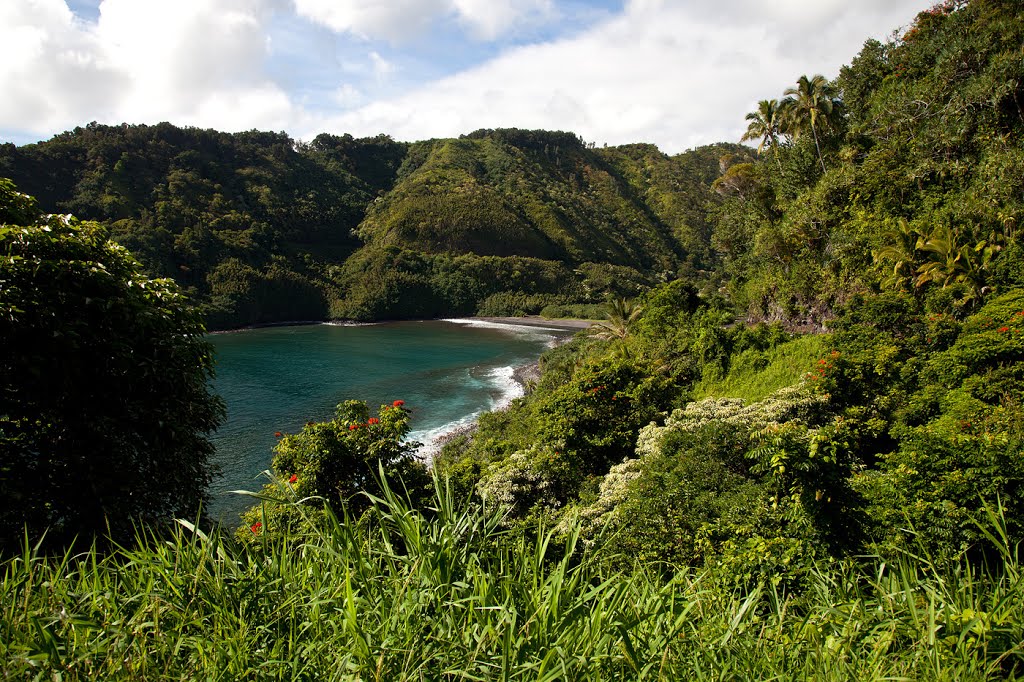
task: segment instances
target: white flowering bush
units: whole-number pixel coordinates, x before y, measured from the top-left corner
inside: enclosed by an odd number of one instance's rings
[[[592,542],[599,530],[609,524],[618,523],[620,505],[628,499],[630,484],[642,475],[642,464],[639,458],[627,458],[621,463],[612,467],[601,480],[597,499],[590,504],[567,507],[560,520],[558,527],[559,533],[567,533],[572,529],[579,527],[584,542]]]
[[[488,506],[504,507],[513,510],[516,517],[523,517],[532,509],[549,510],[562,506],[556,494],[559,487],[556,475],[550,465],[558,460],[560,453],[548,447],[535,446],[530,449],[516,452],[503,460],[493,463],[477,485],[477,491]]]
[[[813,423],[821,419],[827,404],[827,398],[802,383],[779,390],[763,400],[748,404],[737,398],[709,398],[689,403],[684,408],[676,409],[666,419],[664,426],[652,423],[641,430],[637,444],[637,454],[642,457],[661,452],[665,437],[674,432],[695,432],[714,422],[721,422],[746,427],[753,431],[764,429],[770,425],[794,421]]]

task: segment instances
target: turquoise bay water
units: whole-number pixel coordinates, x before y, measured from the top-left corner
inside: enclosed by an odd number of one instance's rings
[[[411,440],[426,443],[422,454],[428,454],[431,440],[516,397],[521,391],[511,376],[514,367],[535,361],[544,350],[572,333],[560,330],[464,321],[416,321],[354,326],[322,325],[267,328],[211,335],[217,358],[217,375],[213,385],[228,405],[228,420],[213,437],[222,474],[211,486],[213,513],[230,523],[252,500],[226,492],[232,490],[258,490],[265,480],[260,473],[270,466],[275,431],[297,432],[305,422],[330,419],[335,405],[347,399],[366,400],[374,413],[379,405],[402,399],[413,413]]]

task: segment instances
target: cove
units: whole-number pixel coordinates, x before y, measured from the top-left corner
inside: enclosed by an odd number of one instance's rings
[[[231,494],[228,490],[258,490],[266,480],[260,473],[269,468],[277,432],[296,432],[307,422],[330,419],[335,405],[347,399],[365,400],[372,410],[401,398],[412,412],[412,440],[424,443],[422,454],[428,454],[434,438],[473,421],[481,412],[496,409],[522,393],[512,374],[515,367],[535,362],[544,350],[571,336],[572,331],[466,320],[433,320],[354,325],[315,325],[262,328],[210,335],[216,357],[216,376],[212,386],[227,404],[227,421],[212,437],[221,474],[211,485],[211,514],[232,526],[237,522],[237,514],[252,504],[252,498]]]

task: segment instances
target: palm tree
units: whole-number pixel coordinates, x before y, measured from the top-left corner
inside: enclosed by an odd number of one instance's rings
[[[900,218],[896,226],[885,231],[883,237],[886,243],[880,248],[871,252],[876,264],[887,263],[892,264],[892,271],[883,280],[883,284],[892,285],[904,290],[909,289],[908,284],[912,282],[915,265],[918,259],[918,250],[922,235],[904,218]]]
[[[627,300],[622,297],[610,300],[606,305],[606,320],[590,327],[589,333],[597,338],[605,340],[623,340],[630,335],[632,326],[642,313],[642,308],[633,300]]]
[[[819,132],[830,128],[838,111],[838,101],[835,96],[835,90],[829,81],[823,76],[819,74],[810,79],[805,75],[800,77],[795,87],[788,88],[785,92],[786,97],[780,105],[786,113],[787,127],[796,139],[808,126],[812,133],[823,172],[827,172],[821,150]]]
[[[760,140],[757,151],[760,156],[764,148],[771,146],[781,174],[782,168],[778,153],[780,127],[783,111],[777,99],[759,101],[757,111],[748,113],[745,118],[749,122],[748,129],[741,138],[741,142],[751,140]]]
[[[1004,238],[1000,232],[993,231],[988,238],[972,244],[970,239],[965,239],[958,230],[953,230],[947,225],[939,225],[927,238],[923,236],[918,240],[918,248],[925,256],[925,263],[918,268],[916,284],[919,288],[929,282],[945,287],[955,283],[965,285],[969,291],[963,302],[977,302],[990,289],[986,283],[991,272],[994,260],[1002,249]]]

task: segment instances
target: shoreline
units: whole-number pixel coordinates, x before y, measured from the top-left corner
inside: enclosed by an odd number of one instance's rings
[[[447,431],[440,433],[429,441],[422,443],[416,454],[428,467],[432,466],[434,458],[440,453],[447,444],[459,438],[467,436],[471,437],[478,428],[479,413],[471,422],[457,425]],[[539,361],[523,364],[513,368],[512,379],[519,387],[519,394],[506,402],[479,414],[491,412],[503,411],[509,408],[513,402],[529,393],[530,384],[538,381],[541,375],[541,371]]]
[[[597,323],[599,321],[576,318],[554,318],[550,319],[537,316],[511,317],[497,317],[473,316],[465,319],[489,323],[536,327],[556,328],[567,330],[585,330]]]
[[[447,444],[461,437],[470,436],[477,430],[479,415],[470,422],[458,425],[447,431],[440,433],[429,441],[422,443],[416,454],[428,467],[432,465],[434,459]],[[508,409],[514,401],[529,394],[532,385],[539,381],[542,372],[539,359],[513,367],[511,378],[519,387],[518,394],[504,403],[482,413],[502,411]],[[485,317],[463,318],[486,323],[552,328],[548,320],[534,316],[530,318],[504,317]],[[595,323],[588,320],[558,320],[564,323],[558,329],[569,331],[582,331]],[[568,335],[558,340],[556,346],[569,342],[572,337]],[[530,322],[522,322],[526,318]]]
[[[207,330],[206,334],[219,334],[282,327],[324,325],[353,326],[373,325],[397,322],[436,321],[462,320],[514,326],[522,326],[568,330],[585,330],[599,321],[576,318],[545,318],[535,315],[518,317],[510,316],[474,316],[455,318],[429,318],[377,320],[370,322],[362,322],[351,320],[299,320],[259,323],[225,329]]]

